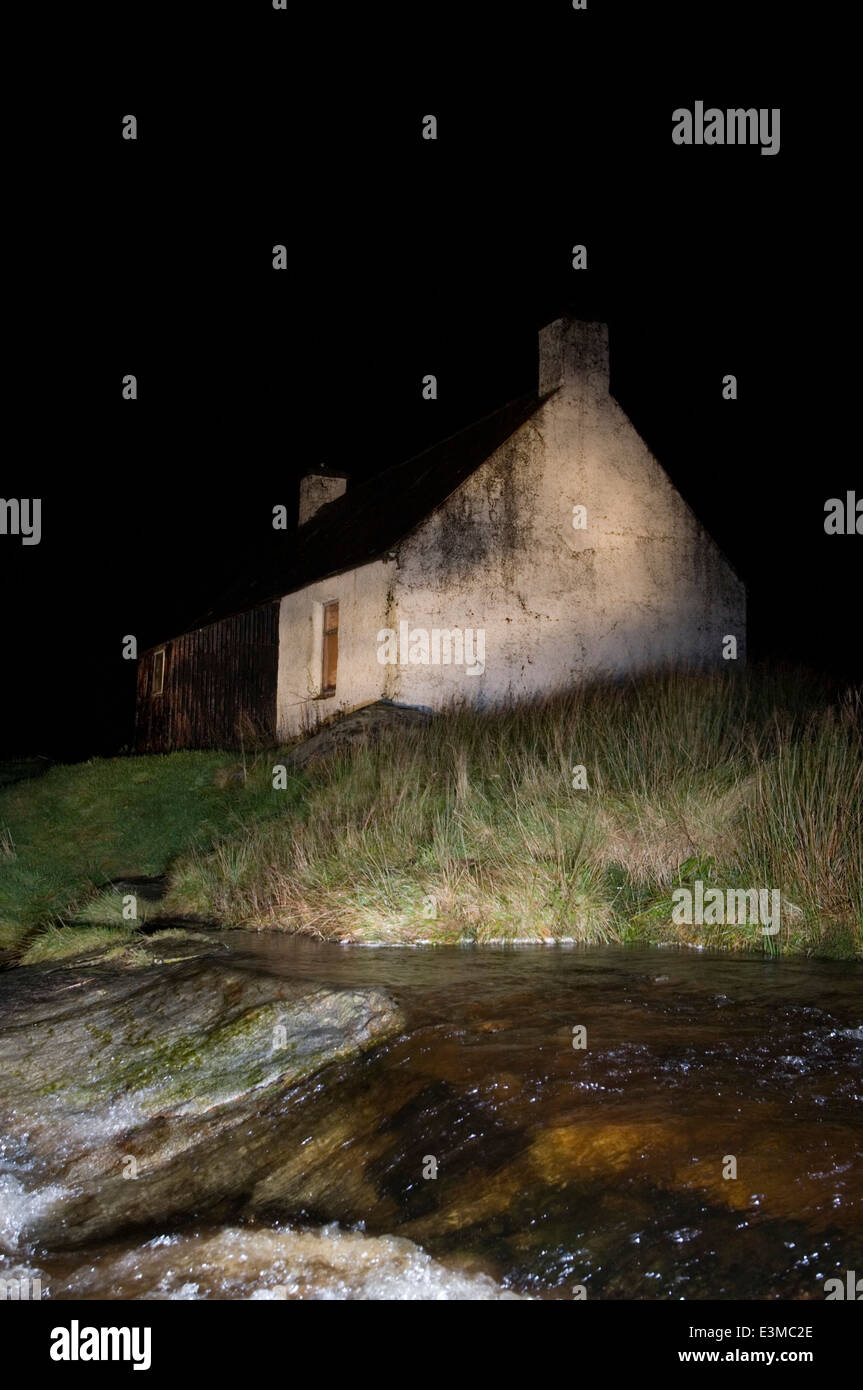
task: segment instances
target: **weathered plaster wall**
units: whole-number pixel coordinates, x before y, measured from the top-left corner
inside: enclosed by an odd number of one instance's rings
[[[406,619],[411,628],[485,628],[485,673],[472,675],[456,665],[388,667],[387,695],[396,700],[439,707],[453,697],[485,703],[555,690],[589,674],[640,672],[668,662],[683,665],[722,664],[722,637],[736,634],[740,661],[745,649],[745,590],[608,391],[607,342],[601,325],[574,325],[593,336],[574,345],[564,339],[556,369],[562,383],[537,414],[399,547],[390,626]],[[574,505],[587,507],[587,530],[572,528]],[[554,365],[544,361],[545,385],[555,386]]]
[[[554,392],[531,419],[395,549],[396,557],[317,584],[281,600],[277,729],[282,737],[316,725],[332,714],[382,697],[438,709],[456,698],[484,705],[554,691],[590,675],[636,673],[668,663],[684,666],[722,664],[722,642],[727,633],[738,637],[738,661],[745,656],[745,590],[609,392],[607,330],[602,326],[559,321],[542,331],[540,345],[540,386]],[[484,671],[469,675],[464,664],[379,664],[378,632],[405,622],[414,630],[484,630]],[[320,673],[320,607],[335,598],[340,602],[339,672],[335,698],[313,700]],[[573,507],[587,508],[587,528],[573,528]]]
[[[376,634],[384,623],[394,563],[378,561],[287,595],[280,601],[278,683],[276,719],[278,738],[288,738],[307,729],[311,729],[338,712],[352,709],[382,697],[385,674],[377,661]],[[321,636],[324,603],[339,602],[339,650],[336,694],[331,698],[318,698],[322,669]]]

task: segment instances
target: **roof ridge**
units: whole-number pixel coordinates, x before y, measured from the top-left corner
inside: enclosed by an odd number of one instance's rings
[[[173,636],[205,627],[380,558],[435,510],[538,410],[549,396],[533,390],[513,398],[427,448],[370,476],[323,506],[296,532],[274,532],[271,545],[258,545],[255,559],[248,559],[249,573],[227,581],[222,599],[179,628]]]

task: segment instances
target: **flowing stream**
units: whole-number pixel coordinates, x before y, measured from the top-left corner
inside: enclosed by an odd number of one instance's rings
[[[860,966],[653,948],[344,948],[276,934],[229,933],[213,935],[213,950],[229,957],[232,971],[264,980],[384,994],[398,1006],[400,1025],[385,1041],[324,1067],[274,1098],[265,1087],[237,1113],[235,1127],[169,1159],[158,1174],[166,1216],[148,1217],[143,1185],[109,1229],[82,1241],[67,1213],[51,1225],[51,1188],[72,1182],[8,1145],[0,1178],[0,1232],[7,1230],[2,1276],[40,1278],[51,1297],[412,1298],[824,1298],[824,1280],[863,1268],[863,1002]],[[49,1216],[28,1240],[17,1210],[45,1200]],[[184,1201],[192,1175],[207,1170],[209,1186]]]

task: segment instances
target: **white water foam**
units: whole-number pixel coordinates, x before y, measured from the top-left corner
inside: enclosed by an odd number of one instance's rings
[[[487,1275],[446,1267],[408,1239],[392,1236],[371,1236],[330,1225],[315,1230],[240,1228],[158,1237],[120,1253],[89,1261],[69,1277],[62,1291],[54,1285],[55,1296],[190,1300],[215,1298],[259,1301],[286,1300],[496,1300],[520,1298]]]
[[[11,1173],[0,1173],[0,1249],[8,1253],[13,1253],[19,1249],[21,1234],[34,1219],[41,1217],[68,1196],[68,1190],[59,1185],[52,1184],[29,1190]]]

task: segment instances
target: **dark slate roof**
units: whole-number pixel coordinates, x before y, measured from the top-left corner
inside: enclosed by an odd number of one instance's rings
[[[251,573],[247,564],[212,606],[187,625],[185,630],[197,628],[380,558],[429,515],[537,410],[543,399],[533,391],[510,402],[450,438],[348,490],[343,496],[325,505],[298,531],[273,531],[269,545],[258,550]]]

